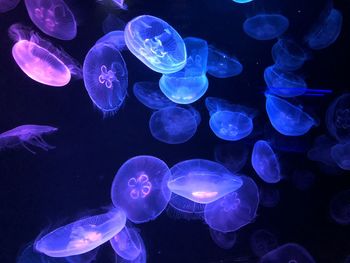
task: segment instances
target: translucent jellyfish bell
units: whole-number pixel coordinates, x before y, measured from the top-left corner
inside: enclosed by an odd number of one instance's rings
[[[216,146],[214,152],[214,157],[216,161],[222,164],[233,173],[237,173],[238,172],[243,168],[247,161],[250,150],[245,144],[237,142],[239,143],[233,143],[221,145]]]
[[[330,210],[330,215],[333,220],[337,223],[341,225],[349,225],[350,223],[350,190],[346,190],[338,193],[331,199],[329,208]]]
[[[25,0],[26,7],[29,15],[33,23],[43,32],[52,37],[57,38],[63,40],[70,40],[75,38],[77,33],[77,27],[75,18],[72,12],[63,0],[48,0],[44,1],[40,0]]]
[[[299,245],[294,243],[288,243],[281,246],[280,246],[266,254],[260,259],[260,263],[275,263],[288,262],[293,263],[291,262],[310,263],[315,263],[315,260],[313,258],[306,249]]]
[[[341,143],[334,145],[331,149],[331,155],[333,159],[341,169],[346,170],[350,170],[350,141],[346,143]]]
[[[169,201],[171,194],[170,190],[167,187],[167,182],[170,175],[170,171],[167,165],[161,160],[152,156],[136,156],[125,162],[120,168],[114,178],[111,191],[112,203],[123,208],[129,220],[135,223],[141,223],[153,220],[165,209]]]
[[[227,194],[239,189],[242,185],[242,180],[238,177],[230,173],[224,166],[212,161],[200,159],[191,159],[193,160],[188,160],[178,163],[171,168],[171,176],[168,182],[168,188],[174,193],[197,203],[206,204],[216,201]]]
[[[20,0],[0,0],[0,13],[4,13],[9,11],[15,8],[19,4]]]
[[[230,249],[235,245],[237,240],[237,236],[236,232],[232,232],[224,233],[210,228],[209,231],[210,231],[210,235],[215,244],[219,247],[223,249]]]
[[[169,24],[157,17],[146,15],[139,16],[128,22],[125,29],[125,39],[127,46],[132,53],[147,66],[154,71],[165,74],[173,73],[182,69],[186,63],[186,49],[184,41],[178,33]]]
[[[254,232],[251,237],[250,242],[251,248],[253,252],[256,256],[261,257],[270,251],[278,247],[278,241],[275,235],[268,231],[264,229],[259,229]]]
[[[114,262],[123,263],[146,263],[147,261],[147,253],[144,242],[143,241],[140,235],[139,234],[140,252],[138,256],[135,259],[131,260],[126,259],[120,256],[116,257],[116,261]],[[135,231],[138,231],[136,228]]]
[[[126,47],[124,35],[124,31],[111,31],[99,39],[97,40],[96,44],[101,43],[105,43],[110,45],[114,47],[118,50],[121,51],[125,49],[126,49]]]
[[[234,104],[227,100],[215,97],[208,97],[205,99],[205,103],[207,110],[208,110],[210,115],[212,115],[218,111],[224,111],[241,112],[245,114],[251,118],[253,118],[257,115],[257,111],[255,109],[247,107],[242,105],[236,104]]]
[[[240,4],[252,2],[254,0],[232,0],[235,2]]]

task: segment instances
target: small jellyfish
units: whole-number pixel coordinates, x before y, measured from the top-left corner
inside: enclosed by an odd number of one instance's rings
[[[126,259],[121,257],[121,256],[116,257],[116,261],[114,262],[123,263],[146,263],[147,261],[147,253],[144,242],[143,241],[140,235],[138,233],[139,237],[139,241],[138,241],[140,245],[140,252],[138,256],[135,259],[131,260]],[[135,230],[136,232],[136,229]]]
[[[210,115],[212,115],[218,111],[224,111],[241,112],[245,114],[251,118],[255,117],[257,115],[257,111],[256,110],[242,105],[236,104],[234,104],[227,100],[215,97],[208,97],[205,99],[205,103],[207,110],[208,110]]]
[[[210,235],[215,244],[219,247],[223,249],[230,249],[236,244],[237,236],[236,232],[230,232],[224,233],[210,228],[209,231],[210,231]]]
[[[34,154],[36,153],[33,150],[29,148],[29,145],[38,147],[46,151],[55,148],[55,147],[48,144],[42,137],[42,135],[49,134],[56,132],[58,129],[54,127],[50,126],[40,125],[22,125],[15,128],[0,134],[0,151],[9,148],[14,148],[22,146],[30,152]]]
[[[316,121],[309,115],[303,111],[301,107],[295,106],[287,101],[276,96],[266,94],[266,109],[270,122],[275,129],[280,133],[287,136],[299,136],[303,135],[309,131],[311,127],[317,125]]]
[[[85,218],[84,218],[61,227],[41,237],[35,242],[34,246],[36,250],[46,255],[53,257],[64,257],[86,253],[94,249],[109,240],[124,228],[126,221],[125,213],[120,208],[114,208],[106,213]]]
[[[107,34],[112,31],[124,31],[124,29],[126,25],[126,23],[117,16],[114,14],[108,14],[108,15],[104,20],[102,24],[102,30],[104,34]],[[123,36],[124,38],[124,35]]]
[[[349,225],[350,223],[350,190],[346,190],[340,192],[333,197],[330,202],[330,215],[333,220],[337,223],[341,225]]]
[[[335,145],[331,148],[331,155],[333,159],[341,169],[346,170],[350,170],[350,141],[346,143],[339,143]]]
[[[242,180],[238,177],[230,173],[224,166],[212,161],[201,159],[191,159],[193,160],[188,160],[178,163],[171,168],[171,176],[167,184],[169,189],[174,193],[197,203],[206,204],[211,203],[236,190],[242,186]]]
[[[159,87],[158,83],[154,82],[145,81],[143,82],[136,82],[133,87],[133,92],[135,96],[142,104],[151,109],[156,110],[160,110],[160,109],[172,106],[176,106],[176,104],[168,99],[162,92]]]
[[[191,111],[180,107],[167,107],[153,113],[149,121],[149,126],[152,136],[158,140],[165,143],[172,144],[179,144],[184,143],[193,137],[196,132],[197,128],[197,124],[196,120]]]
[[[20,1],[21,0],[0,0],[0,13],[4,13],[9,11],[15,8],[16,8]]]
[[[259,195],[260,205],[263,207],[267,208],[271,208],[275,207],[279,204],[280,200],[280,193],[279,189],[271,185],[262,185],[259,189]]]
[[[279,263],[283,262],[294,263],[315,263],[315,260],[313,258],[306,249],[299,245],[294,243],[287,243],[272,250],[266,254],[260,259],[260,263]]]
[[[243,25],[243,29],[246,34],[251,37],[257,40],[271,40],[280,36],[288,29],[289,25],[289,20],[285,16],[277,14],[260,14],[246,19]]]
[[[95,106],[96,106],[105,114],[116,112],[120,107],[125,99],[128,82],[128,72],[123,57],[117,49],[108,43],[100,43],[93,46],[88,53],[85,58],[83,66],[84,84],[89,95]]]
[[[48,0],[44,1],[40,0],[25,0],[25,3],[29,16],[34,24],[43,32],[48,35],[55,38],[63,40],[71,40],[75,38],[77,34],[77,26],[75,18],[72,12],[63,0]]]
[[[152,156],[136,156],[126,161],[119,169],[114,178],[111,191],[111,195],[113,204],[122,208],[125,212],[128,219],[135,223],[141,223],[153,220],[165,209],[170,199],[171,193],[167,186],[167,182],[170,175],[170,171],[167,165],[161,160]]]
[[[127,3],[126,5],[125,0],[96,0],[97,2],[97,3],[105,5],[108,7],[118,9],[127,10],[128,8]]]
[[[305,38],[308,45],[311,49],[318,50],[323,49],[328,47],[336,41],[341,31],[343,19],[341,12],[335,9],[331,9],[326,15],[322,15],[319,20],[318,23]]]
[[[184,41],[174,28],[172,28],[169,24],[157,17],[146,15],[139,16],[128,22],[125,29],[125,41],[130,51],[149,68],[157,72],[164,74],[174,73],[182,69],[186,64],[186,49]]]
[[[220,50],[219,50],[212,46],[209,46],[208,61],[207,69],[208,74],[209,74],[217,78],[227,78],[239,75],[243,71],[243,67],[242,65],[236,58],[232,57]]]
[[[254,232],[251,237],[250,241],[250,245],[253,252],[256,256],[261,257],[263,256],[270,251],[278,247],[278,241],[275,235],[268,231],[264,229],[259,229]]]
[[[269,183],[276,183],[281,180],[280,169],[280,165],[278,160],[273,150],[267,142],[263,140],[258,140],[254,145],[251,160],[252,165],[255,171],[264,182]]]
[[[308,151],[307,156],[310,160],[320,162],[326,165],[331,166],[337,166],[331,155],[331,149],[336,143],[336,142],[332,140],[332,139],[325,135],[322,135],[318,137],[317,136],[314,142],[313,147]]]
[[[248,159],[249,152],[250,152],[248,147],[244,144],[242,143],[237,142],[233,143],[221,145],[216,146],[214,152],[214,159],[218,162],[222,164],[233,173],[236,173],[240,171],[245,165]]]
[[[105,43],[114,47],[118,50],[122,51],[127,48],[126,47],[124,35],[124,31],[111,31],[97,40],[96,44],[103,43]]]
[[[292,178],[292,182],[293,184],[298,190],[305,191],[309,190],[314,184],[315,182],[315,174],[310,171],[306,170],[302,170],[298,169],[293,172]]]
[[[232,192],[221,198],[205,206],[204,215],[205,221],[209,226],[215,230],[226,233],[235,231],[248,224],[253,221],[256,216],[256,212],[258,207],[259,202],[259,198],[258,189],[254,181],[250,178],[245,176],[241,176],[243,184],[236,192]]]

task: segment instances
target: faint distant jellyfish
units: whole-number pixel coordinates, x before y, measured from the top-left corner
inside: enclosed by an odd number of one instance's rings
[[[233,173],[236,173],[240,171],[244,166],[245,165],[248,158],[249,153],[249,149],[245,144],[241,143],[230,143],[232,144],[227,144],[215,146],[214,155],[216,161],[222,164]]]
[[[313,258],[306,249],[299,245],[294,243],[287,243],[272,250],[266,254],[261,258],[260,263],[279,263],[283,262],[290,263],[315,263],[315,260]]]
[[[137,258],[140,254],[141,252],[141,246],[142,240],[139,233],[138,234],[138,230],[132,227],[125,226],[121,231],[110,240],[111,245],[115,252],[121,257],[127,260],[133,260]]]
[[[269,183],[278,183],[281,179],[280,170],[280,166],[275,154],[273,150],[267,142],[263,140],[258,140],[254,145],[251,160],[252,165],[255,171],[264,182]]]
[[[339,143],[335,145],[331,148],[331,155],[333,159],[341,169],[346,170],[350,170],[350,141],[346,143]]]
[[[111,31],[99,39],[97,40],[96,44],[103,43],[110,45],[116,48],[117,50],[122,51],[127,48],[126,47],[124,36],[124,31]]]
[[[16,8],[20,1],[21,0],[0,0],[0,13],[4,13],[9,11],[15,8]]]
[[[232,232],[224,233],[210,228],[210,235],[212,239],[216,245],[223,249],[230,249],[236,244],[237,236],[236,232]]]
[[[346,190],[340,192],[333,197],[330,202],[330,215],[333,220],[337,223],[341,225],[349,225],[350,223],[350,190]]]
[[[125,2],[125,0],[96,0],[98,4],[99,3],[105,5],[109,7],[118,9],[127,10],[128,8],[128,7]]]
[[[114,14],[108,14],[108,15],[104,20],[102,24],[102,29],[104,34],[107,34],[112,31],[124,31],[124,29],[126,25],[126,23],[117,16]]]
[[[280,193],[279,189],[271,185],[261,185],[259,189],[259,195],[260,205],[266,208],[271,208],[275,207],[279,204],[280,200]]]
[[[137,156],[130,159],[123,164],[118,171],[113,181],[111,193],[113,204],[124,209],[126,215],[129,220],[135,223],[141,223],[153,220],[165,209],[169,201],[171,193],[167,186],[167,182],[170,175],[170,171],[167,165],[161,160],[155,157],[149,156]]]
[[[315,139],[313,147],[308,151],[307,156],[310,160],[324,163],[325,164],[331,166],[337,166],[331,155],[331,149],[336,143],[336,142],[332,140],[332,139],[325,135],[321,135]]]
[[[70,40],[75,38],[77,33],[77,26],[75,18],[72,12],[63,0],[25,0],[26,7],[29,15],[32,21],[38,28],[49,36],[63,40]]]
[[[205,222],[212,228],[218,231],[223,232],[232,232],[237,230],[253,221],[256,216],[256,212],[258,207],[259,202],[259,198],[258,189],[254,181],[250,178],[245,176],[241,176],[243,184],[236,192],[232,192],[221,198],[211,203],[206,205],[204,212]]]
[[[270,251],[278,247],[278,241],[275,235],[274,235],[270,232],[264,229],[259,229],[261,230],[256,230],[252,235],[250,241],[251,248],[253,252],[256,256],[261,257]]]
[[[122,230],[126,222],[126,217],[123,211],[118,208],[113,208],[113,209],[104,214],[97,215],[81,219],[59,228],[38,239],[35,243],[35,250],[52,257],[64,257],[82,254],[92,250],[111,239],[115,235]]]
[[[289,20],[285,16],[277,14],[260,14],[246,19],[243,25],[243,29],[246,34],[251,37],[257,40],[271,40],[280,36],[288,29],[289,25]]]
[[[173,73],[182,69],[186,63],[186,49],[184,41],[178,33],[166,22],[156,17],[147,15],[139,16],[128,22],[125,29],[125,38],[126,44],[130,51],[149,68],[157,72],[165,74]]]
[[[255,117],[257,113],[258,112],[254,109],[250,108],[249,107],[237,104],[234,104],[227,100],[215,97],[206,97],[205,102],[206,107],[209,112],[210,115],[212,115],[219,111],[224,111],[239,112],[243,113],[251,118]]]

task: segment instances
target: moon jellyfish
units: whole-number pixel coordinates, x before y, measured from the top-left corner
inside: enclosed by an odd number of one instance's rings
[[[157,17],[146,15],[139,16],[128,22],[125,29],[125,39],[127,46],[132,53],[147,66],[154,71],[164,74],[174,73],[182,69],[186,63],[186,49],[184,41],[174,28],[172,28],[169,24]]]
[[[105,43],[112,46],[121,51],[125,49],[126,47],[124,36],[124,31],[111,31],[99,39],[97,40],[96,44],[103,43]]]
[[[331,155],[331,149],[336,143],[336,142],[332,140],[332,139],[325,135],[321,135],[315,139],[313,147],[308,151],[307,156],[310,160],[314,161],[321,162],[324,164],[331,166],[336,166],[336,164]]]
[[[318,50],[326,48],[332,44],[336,41],[341,31],[343,19],[341,12],[335,9],[331,9],[326,16],[322,16],[317,24],[306,37],[305,39],[308,45],[311,49]]]
[[[245,176],[241,176],[243,184],[236,192],[232,192],[221,198],[205,206],[204,214],[205,220],[209,227],[221,232],[232,232],[237,230],[253,221],[256,216],[256,212],[258,207],[259,199],[258,189],[254,181],[250,178]]]
[[[333,197],[330,202],[330,215],[333,220],[337,223],[341,225],[349,225],[350,223],[350,190],[346,190],[340,192]]]
[[[143,82],[136,82],[133,87],[133,92],[135,96],[142,104],[151,109],[156,110],[160,110],[160,109],[172,106],[176,106],[176,104],[169,100],[162,92],[159,87],[158,83],[154,82],[145,81]]]
[[[47,234],[36,241],[34,246],[37,251],[52,257],[64,257],[82,254],[92,250],[111,239],[115,235],[122,230],[126,222],[126,217],[123,211],[118,208],[114,208],[106,213],[85,218],[84,218],[61,227]]]
[[[126,259],[119,256],[117,260],[117,257],[115,262],[122,263],[146,263],[147,261],[147,255],[145,246],[143,241],[140,235],[139,236],[140,248],[140,252],[138,256],[135,259],[131,260]],[[137,231],[136,228],[135,231]]]
[[[331,155],[333,159],[341,169],[346,170],[350,170],[350,141],[346,143],[341,143],[334,145],[331,149]]]
[[[259,189],[259,204],[264,207],[267,208],[272,208],[277,206],[280,201],[280,193],[279,189],[271,185],[262,185]]]
[[[242,112],[243,113],[251,118],[255,117],[257,113],[257,111],[256,110],[242,105],[236,104],[234,104],[227,100],[215,97],[208,97],[205,99],[205,103],[207,110],[208,110],[210,115],[212,115],[217,112],[221,111]]]
[[[238,189],[242,186],[242,180],[238,177],[230,173],[224,166],[212,161],[201,159],[191,159],[193,160],[188,160],[178,163],[171,168],[171,176],[167,184],[169,189],[174,193],[197,203],[206,204],[213,202],[230,193]]]
[[[207,69],[209,74],[217,78],[227,78],[239,75],[243,71],[243,67],[241,63],[235,58],[230,56],[222,51],[219,50],[212,46],[209,47],[209,48]]]
[[[275,154],[273,150],[267,142],[263,140],[258,140],[254,145],[251,160],[252,165],[255,171],[264,182],[269,183],[278,183],[281,179],[280,170],[280,166]]]
[[[270,251],[278,247],[278,241],[275,235],[274,235],[270,232],[264,229],[259,229],[254,232],[251,237],[250,241],[250,245],[253,252],[256,256],[261,257]]]
[[[59,129],[51,126],[39,125],[22,125],[15,128],[0,134],[0,151],[9,148],[15,148],[19,146],[22,146],[29,151],[34,154],[36,153],[28,147],[29,145],[38,147],[46,151],[50,149],[54,149],[55,147],[48,144],[42,137],[42,136],[46,134],[50,134],[55,132]]]
[[[172,218],[178,219],[193,220],[203,220],[203,216],[204,212],[205,204],[194,202],[188,199],[174,193],[172,193],[171,197],[167,211],[167,214]]]
[[[266,109],[270,122],[275,129],[280,133],[287,136],[299,136],[303,135],[309,131],[312,126],[318,125],[314,119],[309,115],[303,111],[301,107],[295,106],[287,101],[276,96],[266,94]]]
[[[123,57],[117,49],[108,43],[100,43],[93,46],[88,53],[85,58],[83,66],[84,82],[86,89],[93,103],[105,114],[116,112],[120,107],[125,99],[128,82],[128,72]]]
[[[163,93],[171,100],[176,103],[183,104],[189,104],[195,102],[204,95],[208,88],[208,80],[205,74],[206,73],[208,56],[208,46],[206,41],[202,39],[192,37],[184,38],[187,52],[187,62],[184,68],[172,74],[165,74],[160,78],[159,85]]]
[[[125,259],[130,261],[135,259],[140,255],[142,248],[142,239],[137,229],[132,227],[129,227],[125,226],[121,231],[110,240],[111,245],[115,252],[121,257]]]
[[[239,172],[244,166],[246,164],[248,157],[249,153],[249,149],[245,144],[241,143],[229,143],[231,144],[220,145],[216,146],[214,152],[214,159],[218,162],[224,165],[230,172],[235,173]]]
[[[108,15],[104,20],[102,24],[102,29],[104,34],[107,34],[112,31],[124,31],[124,29],[126,25],[126,23],[117,16],[114,14],[108,14]],[[123,36],[124,38],[124,35]],[[124,41],[125,43],[125,40]]]
[[[197,123],[195,117],[189,110],[183,108],[177,107],[167,107],[153,113],[151,117],[149,122],[149,126],[152,136],[156,139],[162,142],[170,144],[179,144],[184,143],[193,137],[197,129]]]
[[[294,243],[288,243],[283,245],[282,245],[271,251],[266,254],[261,258],[260,263],[279,263],[283,262],[294,263],[315,263],[315,260],[313,258],[306,249],[299,245]]]
[[[75,18],[72,12],[63,0],[48,0],[44,1],[40,0],[24,0],[30,18],[35,25],[43,32],[48,35],[55,38],[63,40],[71,40],[75,38],[77,34],[77,26]]]
[[[236,232],[232,232],[224,233],[210,228],[210,235],[215,244],[219,247],[223,249],[230,249],[236,244],[237,236]]]
[[[15,8],[16,8],[20,1],[21,0],[0,0],[0,13],[4,13],[9,11]]]
[[[260,14],[246,19],[243,25],[243,29],[246,34],[252,38],[259,40],[271,40],[280,36],[288,29],[289,25],[289,20],[285,16],[277,14]]]
[[[170,171],[167,165],[161,160],[152,156],[136,156],[126,161],[119,169],[113,180],[111,192],[112,201],[114,205],[119,206],[124,209],[126,215],[129,220],[135,223],[141,223],[153,220],[165,209],[170,199],[171,193],[167,186],[167,182],[170,175]]]

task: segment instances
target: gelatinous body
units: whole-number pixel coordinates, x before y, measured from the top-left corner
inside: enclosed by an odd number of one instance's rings
[[[342,143],[334,145],[331,149],[331,155],[333,159],[341,169],[346,170],[350,170],[350,141],[346,143]]]
[[[115,252],[121,257],[127,260],[134,260],[140,255],[142,247],[142,240],[140,235],[137,229],[132,227],[125,226],[121,231],[110,240],[111,245]]]
[[[215,147],[214,156],[216,161],[222,164],[233,173],[237,173],[238,172],[243,168],[246,163],[250,151],[249,149],[245,144],[241,143],[230,143],[232,144],[219,145]]]
[[[140,223],[154,220],[166,207],[169,201],[171,193],[166,184],[170,175],[170,171],[167,165],[161,160],[155,157],[149,156],[137,156],[130,159],[123,164],[118,171],[113,181],[111,193],[113,204],[122,208],[123,208],[129,220],[135,223]]]
[[[266,254],[261,258],[260,263],[279,263],[283,262],[294,263],[315,263],[315,260],[313,258],[306,249],[299,245],[294,243],[288,243],[281,246],[280,246]]]
[[[252,251],[256,256],[261,257],[270,251],[278,247],[278,241],[275,235],[274,235],[270,232],[264,229],[261,229],[256,231],[252,234],[250,242]]]
[[[134,259],[133,260],[129,260],[121,257],[121,256],[116,257],[116,261],[114,262],[123,263],[146,263],[147,261],[147,254],[146,250],[145,245],[140,235],[137,237],[139,237],[140,251],[139,255]]]
[[[147,66],[154,71],[165,74],[173,73],[182,69],[186,63],[186,49],[184,41],[178,33],[166,22],[156,17],[147,15],[139,16],[127,23],[125,30],[125,39],[127,46],[131,52]]]
[[[242,105],[236,104],[234,104],[227,100],[215,97],[207,97],[205,100],[205,104],[207,109],[208,109],[210,115],[212,115],[218,111],[224,111],[239,112],[243,113],[251,118],[255,117],[257,113],[256,110]]]
[[[19,4],[20,0],[0,0],[0,13],[4,13],[9,11],[13,9]]]
[[[173,218],[177,219],[196,220],[202,220],[205,206],[205,204],[198,203],[174,193],[172,193],[171,198],[169,202],[168,214]]]
[[[275,62],[276,67],[277,67],[282,70],[291,71],[297,70],[297,69],[301,68],[307,58],[308,58],[306,53],[295,41],[291,40],[283,39],[279,39],[274,45],[272,49],[272,56]]]
[[[249,36],[257,40],[271,40],[280,36],[287,30],[289,26],[289,22],[287,18],[282,15],[276,14],[261,14],[249,18],[244,22],[243,27],[244,32]]]
[[[124,31],[111,31],[99,39],[97,40],[96,44],[101,43],[105,43],[110,45],[114,47],[119,50],[124,50],[126,47],[124,35]]]
[[[350,223],[350,190],[346,190],[340,192],[334,196],[330,202],[330,215],[333,220],[339,224],[344,225],[349,225]]]
[[[224,233],[210,228],[210,235],[212,239],[215,243],[218,246],[223,249],[231,249],[235,244],[237,239],[237,235],[236,232],[232,232]]]
[[[322,135],[318,137],[317,136],[314,142],[313,147],[308,151],[307,155],[310,160],[324,163],[325,164],[331,166],[336,166],[336,164],[331,155],[331,148],[337,143],[326,135]]]

